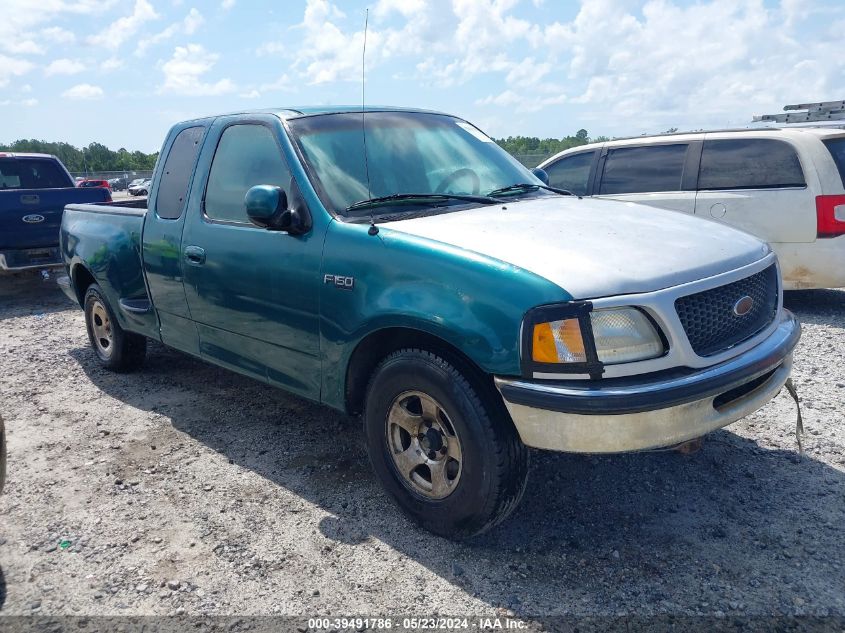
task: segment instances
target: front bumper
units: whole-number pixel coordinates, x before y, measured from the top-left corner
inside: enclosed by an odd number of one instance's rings
[[[784,309],[777,327],[765,340],[738,357],[705,369],[663,372],[642,378],[634,377],[596,381],[532,381],[521,379],[496,378],[496,383],[523,442],[531,447],[568,452],[610,453],[642,450],[676,445],[727,425],[759,409],[777,394],[789,376],[792,365],[792,352],[800,337],[800,325],[794,315]]]
[[[59,266],[63,264],[59,246],[51,247],[4,251],[0,252],[0,271],[7,272],[17,272],[27,270]]]

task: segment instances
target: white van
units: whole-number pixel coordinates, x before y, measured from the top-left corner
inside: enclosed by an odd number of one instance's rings
[[[634,202],[687,213],[732,225],[768,241],[780,259],[785,289],[831,288],[845,287],[845,129],[826,127],[795,127],[750,129],[646,136],[585,145],[559,153],[539,166],[548,173],[550,184],[582,196],[594,196]]]

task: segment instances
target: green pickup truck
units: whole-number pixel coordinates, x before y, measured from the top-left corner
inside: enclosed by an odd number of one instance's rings
[[[801,326],[784,308],[777,259],[765,243],[727,226],[635,204],[581,198],[547,186],[542,173],[526,170],[471,123],[442,113],[390,108],[297,108],[237,113],[176,124],[164,142],[148,199],[120,204],[67,206],[61,228],[61,249],[68,275],[59,284],[82,307],[94,353],[105,368],[128,370],[143,362],[147,338],[350,414],[362,414],[364,436],[375,473],[403,510],[430,531],[451,537],[474,536],[504,519],[518,503],[526,483],[530,447],[569,452],[610,453],[676,446],[722,427],[764,406],[788,379]]]

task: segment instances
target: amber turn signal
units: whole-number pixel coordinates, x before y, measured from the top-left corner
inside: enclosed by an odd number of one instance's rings
[[[541,323],[533,325],[533,335],[532,358],[534,362],[555,364],[579,362],[586,362],[586,353],[578,319],[566,319],[564,320]]]

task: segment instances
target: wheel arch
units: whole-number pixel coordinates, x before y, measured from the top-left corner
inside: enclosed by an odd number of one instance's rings
[[[70,276],[74,293],[81,308],[84,307],[84,299],[87,289],[97,281],[94,276],[83,263],[75,263],[70,270]]]
[[[463,373],[484,391],[481,397],[489,397],[496,392],[493,378],[468,356],[453,344],[435,334],[406,326],[389,326],[372,331],[359,341],[349,358],[345,374],[344,403],[347,414],[356,415],[362,411],[368,384],[379,363],[392,353],[407,348],[424,350],[438,355],[449,362]]]

